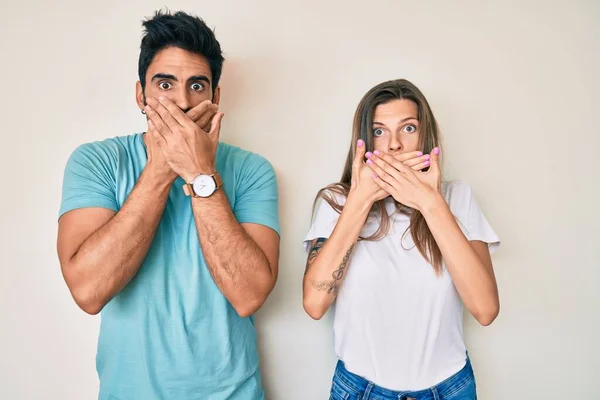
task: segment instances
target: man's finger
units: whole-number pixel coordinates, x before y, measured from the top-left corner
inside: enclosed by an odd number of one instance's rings
[[[165,139],[162,135],[157,129],[152,120],[148,120],[148,126],[149,128],[147,134],[150,136],[150,140],[155,140],[158,145],[162,147],[162,146],[166,145],[166,143]]]
[[[162,95],[159,99],[160,104],[164,107],[177,122],[180,126],[185,126],[193,122],[181,109],[170,100]]]
[[[193,107],[191,110],[187,111],[186,115],[193,121],[196,123],[198,123],[203,115],[213,104],[210,100],[206,100]],[[206,125],[210,119],[208,119],[203,125],[197,124],[200,126]]]
[[[147,100],[148,104],[152,109],[154,111],[158,114],[171,131],[176,132],[181,125],[173,116],[170,111],[166,108],[159,102],[155,99],[150,97]]]
[[[149,104],[145,106],[146,116],[147,114],[148,120],[149,128],[152,123],[152,129],[156,130],[159,133],[164,136],[166,135],[170,135],[171,131],[168,126],[163,120],[161,116]]]
[[[217,114],[218,110],[218,106],[216,105],[212,105],[197,119],[199,120],[195,121],[198,126],[202,128],[205,132],[210,132],[213,117]]]

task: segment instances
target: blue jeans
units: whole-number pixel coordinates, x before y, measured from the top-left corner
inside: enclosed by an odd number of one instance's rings
[[[346,370],[342,361],[338,361],[334,375],[331,389],[330,400],[449,400],[477,400],[475,379],[469,358],[467,362],[465,366],[462,370],[435,386],[428,389],[411,392],[407,391],[398,392],[382,388],[367,380]]]

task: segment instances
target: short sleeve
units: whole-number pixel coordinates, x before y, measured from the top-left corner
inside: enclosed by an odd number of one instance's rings
[[[233,209],[234,215],[239,223],[252,223],[266,226],[274,230],[280,235],[278,186],[275,171],[271,164],[264,158],[254,154],[248,161],[243,164],[243,172],[240,187],[236,190],[238,191]]]
[[[59,218],[67,212],[75,209],[91,207],[97,207],[110,209],[116,212],[119,208],[116,199],[116,189],[115,172],[116,164],[114,157],[108,149],[103,149],[99,143],[89,143],[80,146],[72,153],[68,160],[64,171],[62,191],[62,199],[59,214]]]
[[[310,228],[303,241],[304,248],[308,253],[310,250],[310,245],[313,240],[319,238],[329,238],[333,231],[341,214],[333,208],[323,196],[319,196],[315,203],[311,224]],[[338,202],[338,204],[343,205],[343,201],[340,201],[339,196],[331,197],[328,192],[325,196]]]
[[[470,187],[465,183],[457,181],[451,184],[450,195],[450,205],[453,212],[459,221],[459,225],[469,241],[482,241],[488,244],[489,249],[491,253],[495,252],[501,244],[500,239],[489,223],[484,214],[480,208],[475,196]]]

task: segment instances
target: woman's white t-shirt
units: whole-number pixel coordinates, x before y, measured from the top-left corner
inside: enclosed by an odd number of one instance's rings
[[[337,357],[343,361],[348,370],[380,386],[393,390],[420,390],[434,386],[461,370],[466,363],[466,351],[462,329],[463,305],[445,265],[442,275],[437,276],[433,268],[421,255],[414,245],[410,232],[403,236],[409,225],[409,217],[395,212],[395,204],[391,198],[385,201],[391,222],[389,233],[380,241],[359,241],[354,248],[346,274],[335,303],[334,332],[334,344]],[[459,181],[442,182],[442,192],[467,239],[487,242],[492,253],[499,245],[499,239],[480,210],[469,186]],[[318,237],[329,238],[340,216],[325,200],[319,199],[316,204],[311,227],[304,241],[306,250],[310,252],[310,242]],[[379,225],[379,218],[369,218],[360,235],[365,237],[375,232]],[[345,199],[337,197],[341,205]]]

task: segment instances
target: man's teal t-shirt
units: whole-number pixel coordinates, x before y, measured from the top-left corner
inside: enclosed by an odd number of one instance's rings
[[[100,384],[99,400],[150,400],[154,399],[201,400],[258,400],[263,398],[253,317],[241,318],[216,285],[204,261],[193,216],[190,199],[182,190],[183,180],[178,178],[171,189],[166,207],[148,254],[137,274],[124,289],[102,309],[96,363]],[[81,145],[71,154],[65,170],[60,215],[77,208],[104,207],[118,212],[137,182],[147,162],[147,155],[142,133]],[[216,168],[223,180],[223,187],[238,223],[254,223],[268,226],[279,233],[278,194],[275,172],[270,163],[261,156],[220,142],[216,158]]]

